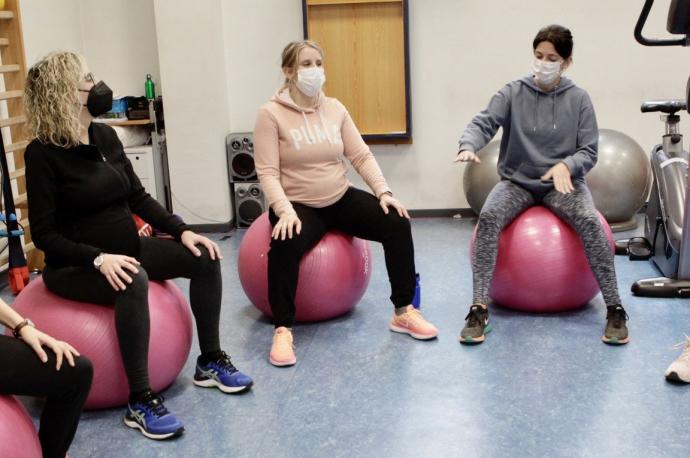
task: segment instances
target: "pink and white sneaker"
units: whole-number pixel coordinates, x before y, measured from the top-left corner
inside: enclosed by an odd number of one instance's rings
[[[427,340],[435,338],[439,335],[436,327],[425,319],[419,310],[415,309],[412,305],[408,305],[406,312],[400,315],[394,315],[389,325],[389,329],[394,332],[408,334],[414,338],[420,340]]]
[[[279,327],[274,331],[273,341],[269,356],[269,362],[275,366],[293,366],[296,362],[296,358],[294,350],[292,331],[286,327]]]

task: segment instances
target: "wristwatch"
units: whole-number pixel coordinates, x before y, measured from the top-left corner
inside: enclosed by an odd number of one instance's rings
[[[100,253],[95,259],[94,257],[93,265],[95,269],[100,271],[100,269],[104,261],[104,253]]]
[[[25,319],[15,326],[13,330],[13,334],[15,338],[20,338],[20,330],[26,326],[30,326],[35,328],[35,325],[30,319],[26,318]]]

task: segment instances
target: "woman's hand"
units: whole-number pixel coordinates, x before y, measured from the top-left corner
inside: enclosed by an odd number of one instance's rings
[[[212,260],[223,259],[218,244],[206,237],[198,234],[190,230],[185,230],[181,236],[181,243],[185,246],[196,256],[201,256],[201,251],[195,245],[202,245],[207,249]]]
[[[410,219],[410,217],[404,205],[397,200],[388,193],[384,193],[379,197],[380,202],[379,202],[385,214],[389,213],[389,207],[395,208],[400,216],[405,218]]]
[[[48,357],[45,351],[42,347],[45,346],[51,349],[56,354],[56,370],[60,370],[64,357],[70,366],[74,367],[74,357],[80,356],[79,352],[66,342],[58,340],[38,330],[31,326],[25,326],[18,332],[22,340],[35,351],[39,358],[44,363],[48,361]]]
[[[464,162],[469,162],[471,161],[476,163],[480,163],[481,161],[477,155],[473,152],[468,150],[461,150],[454,161],[455,163]]]
[[[293,227],[294,229],[294,234],[299,235],[301,231],[301,221],[295,213],[287,213],[280,217],[279,221],[275,225],[272,232],[272,238],[276,239],[285,240],[286,236],[290,239],[293,237]]]
[[[122,255],[108,254],[103,254],[103,262],[100,267],[99,270],[106,278],[110,284],[116,291],[125,290],[126,286],[125,283],[132,283],[132,277],[126,272],[128,271],[134,274],[138,274],[139,261],[132,257]]]
[[[574,189],[571,179],[570,171],[565,163],[560,162],[547,171],[541,178],[542,181],[547,181],[553,179],[554,186],[557,191],[567,195],[575,190]]]

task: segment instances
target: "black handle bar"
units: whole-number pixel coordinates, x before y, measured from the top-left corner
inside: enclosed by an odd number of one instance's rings
[[[679,111],[687,109],[687,104],[685,100],[657,100],[655,101],[648,101],[644,102],[641,106],[641,113],[657,112],[661,112],[669,114],[674,114]]]
[[[686,46],[686,39],[650,39],[643,36],[642,31],[654,2],[654,0],[646,0],[634,30],[634,35],[637,42],[645,46]]]

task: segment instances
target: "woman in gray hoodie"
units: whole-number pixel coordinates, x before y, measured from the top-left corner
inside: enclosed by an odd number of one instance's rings
[[[491,191],[480,213],[474,248],[473,273],[473,301],[460,337],[460,343],[476,344],[484,341],[486,332],[490,330],[488,313],[489,291],[497,256],[499,235],[502,229],[528,208],[535,205],[544,205],[574,228],[582,240],[592,270],[600,286],[607,309],[607,322],[602,341],[611,344],[628,344],[627,316],[619,298],[612,254],[584,178],[587,172],[595,165],[597,157],[598,129],[593,105],[587,93],[562,74],[572,62],[573,41],[571,32],[562,26],[550,25],[540,30],[533,41],[534,59],[532,75],[509,83],[493,96],[487,108],[473,118],[461,137],[456,162],[481,161],[476,154],[493,138],[499,128],[503,128],[498,164],[498,171],[502,179]]]

